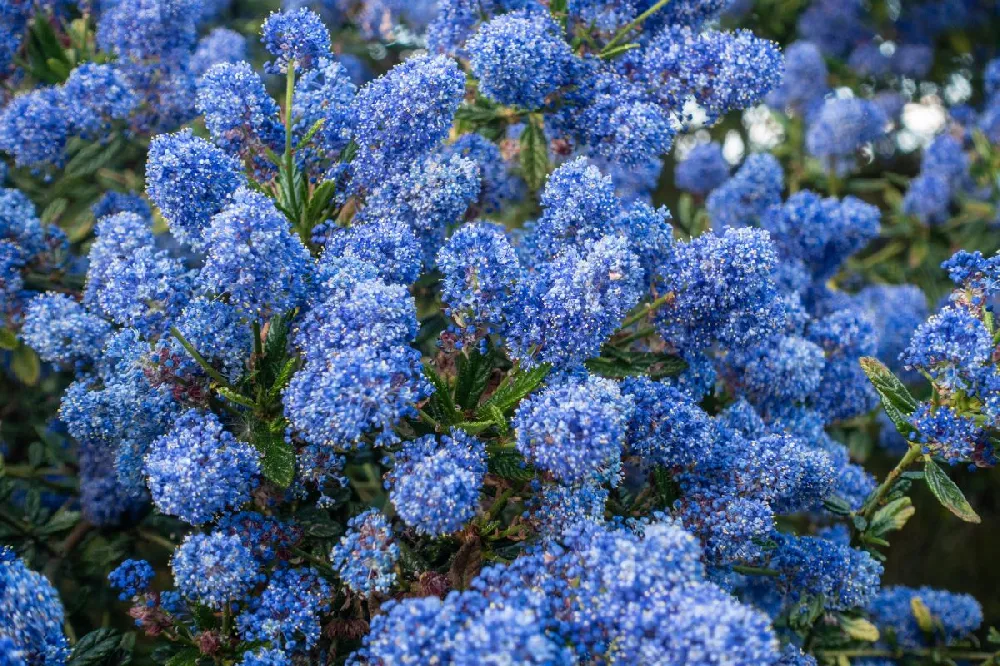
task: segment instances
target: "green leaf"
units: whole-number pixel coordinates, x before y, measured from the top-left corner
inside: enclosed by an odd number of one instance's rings
[[[914,596],[910,602],[912,614],[916,620],[918,625],[923,632],[928,633],[933,633],[935,629],[934,617],[929,609],[920,597]]]
[[[490,456],[488,462],[489,471],[494,474],[510,480],[525,481],[530,480],[534,475],[534,469],[526,463],[523,458],[517,451],[510,449],[505,449]]]
[[[261,470],[265,478],[282,488],[288,488],[294,479],[295,469],[295,452],[285,440],[280,430],[276,432],[259,431],[253,439],[254,445],[262,455],[261,464]]]
[[[198,627],[203,630],[212,629],[218,626],[218,619],[214,611],[206,606],[199,604],[193,604],[193,616]]]
[[[474,349],[467,355],[459,354],[457,358],[457,374],[455,392],[455,400],[462,409],[470,409],[476,406],[486,389],[493,369],[492,356],[489,350],[485,356],[479,353],[478,349]]]
[[[550,364],[541,364],[525,372],[520,366],[515,367],[500,384],[490,397],[479,408],[476,413],[476,420],[488,420],[493,418],[493,408],[499,409],[502,414],[506,414],[513,410],[521,400],[537,388],[546,377],[551,368]]]
[[[253,409],[257,406],[254,400],[235,391],[221,386],[216,386],[215,389],[218,394],[229,401],[242,406]]]
[[[17,348],[18,344],[16,333],[6,328],[0,328],[0,348],[7,350],[13,350]]]
[[[655,380],[680,375],[687,367],[687,363],[679,356],[664,353],[624,351],[608,347],[604,352],[608,355],[589,359],[585,363],[586,368],[594,373],[609,378],[620,379],[631,376],[638,376],[645,375]]]
[[[201,655],[198,649],[189,647],[183,649],[175,654],[166,662],[165,666],[196,666]]]
[[[880,537],[891,531],[899,531],[914,514],[915,510],[909,497],[904,496],[896,499],[880,508],[872,517],[868,531],[872,536]]]
[[[899,433],[907,440],[911,437],[913,430],[907,418],[914,412],[917,406],[917,402],[898,378],[883,364],[873,357],[862,357],[860,361],[862,368],[879,395],[883,406],[887,414]]]
[[[968,502],[959,488],[936,463],[927,458],[924,469],[926,481],[931,491],[943,506],[964,521],[974,523],[980,523],[981,519]]]
[[[446,380],[431,367],[425,365],[423,369],[425,375],[434,388],[434,392],[429,399],[428,404],[434,417],[443,425],[450,426],[463,420],[462,415],[454,401],[451,389]]]
[[[840,624],[845,633],[853,639],[868,642],[874,642],[879,640],[880,635],[877,627],[868,620],[863,618],[856,618],[840,617]]]
[[[331,202],[336,190],[336,181],[324,181],[315,188],[309,200],[306,210],[306,220],[311,228],[324,221],[331,213]]]
[[[86,634],[77,642],[67,662],[67,666],[93,666],[120,663],[120,660],[112,660],[117,652],[122,641],[122,636],[117,630],[108,628],[101,628]]]
[[[53,534],[65,531],[72,528],[79,522],[81,515],[79,511],[71,511],[59,509],[44,526],[40,527],[38,531],[43,534]]]
[[[30,348],[22,344],[17,347],[12,353],[11,368],[17,378],[26,385],[32,386],[38,383],[41,368],[39,359],[36,353]]]
[[[547,142],[544,135],[541,118],[538,114],[533,114],[528,117],[528,122],[520,138],[520,160],[522,175],[531,190],[536,191],[540,189],[544,183],[547,176],[549,167]]]

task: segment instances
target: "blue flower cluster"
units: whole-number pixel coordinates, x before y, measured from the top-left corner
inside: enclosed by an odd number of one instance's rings
[[[69,655],[69,644],[63,632],[64,610],[56,591],[44,576],[27,568],[9,547],[4,546],[0,548],[0,657],[6,663],[14,665],[40,664],[46,666],[57,666],[65,663]]]

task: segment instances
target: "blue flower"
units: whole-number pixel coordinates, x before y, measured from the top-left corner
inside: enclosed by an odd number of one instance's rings
[[[634,408],[631,397],[623,396],[615,383],[604,378],[586,375],[581,377],[572,377],[522,401],[514,416],[515,444],[527,460],[562,483],[570,484],[588,481],[608,482],[613,486],[618,484],[627,424]]]
[[[316,570],[311,568],[285,569],[277,569],[271,576],[266,588],[261,595],[252,599],[249,608],[236,618],[236,627],[243,639],[247,641],[269,641],[274,646],[287,651],[298,651],[311,649],[320,638],[320,614],[329,608],[331,593],[329,586]]]
[[[86,311],[82,305],[72,298],[64,294],[49,292],[36,297],[29,302],[25,315],[21,334],[26,343],[35,349],[43,361],[69,366],[91,362],[98,355],[111,331],[108,322]]]
[[[206,523],[225,511],[239,507],[250,499],[250,495],[259,483],[260,467],[260,454],[252,445],[239,441],[225,429],[213,413],[190,410],[177,418],[169,432],[152,443],[145,457],[147,480],[154,504],[164,514],[176,516],[194,525]]]
[[[261,40],[267,50],[276,60],[265,64],[265,70],[271,73],[286,73],[290,63],[294,63],[296,71],[313,69],[319,61],[329,56],[331,46],[329,33],[319,16],[309,9],[303,8],[293,11],[273,12],[263,24]]]
[[[429,435],[405,444],[401,452],[395,456],[394,467],[387,477],[392,503],[401,520],[420,534],[436,537],[457,531],[476,514],[479,502],[479,494],[486,471],[485,447],[482,442],[460,430],[453,430],[450,435],[441,436],[439,440]]]
[[[722,231],[726,227],[756,226],[762,216],[771,206],[781,203],[781,195],[783,187],[783,170],[775,157],[768,153],[757,153],[749,156],[731,179],[716,188],[707,198],[706,207],[712,220],[713,230]]]
[[[45,577],[27,568],[8,546],[1,546],[0,551],[0,640],[0,655],[10,659],[11,665],[34,664],[45,666],[58,666],[65,663],[70,653],[68,642],[63,632],[64,611],[56,591]]]
[[[654,382],[645,377],[626,379],[622,385],[622,393],[634,401],[634,411],[630,420],[626,442],[626,452],[631,455],[637,455],[653,463],[670,467],[685,467],[703,460],[710,455],[715,439],[715,430],[711,419],[689,396],[673,386],[663,383]]]
[[[333,548],[330,554],[331,563],[338,572],[341,579],[349,589],[363,596],[367,596],[377,592],[383,594],[388,592],[396,580],[395,566],[400,554],[399,546],[394,542],[391,528],[384,514],[376,509],[371,509],[352,518],[347,525],[348,531]]]
[[[312,262],[309,252],[292,229],[286,217],[277,210],[273,201],[265,195],[242,187],[233,196],[232,202],[220,213],[214,216],[203,240],[207,249],[204,266],[197,277],[198,286],[224,299],[248,317],[263,320],[292,309],[305,297],[307,276]]]
[[[783,51],[785,60],[784,74],[781,84],[767,95],[766,100],[770,106],[778,108],[790,107],[800,112],[808,112],[818,105],[828,90],[827,82],[828,70],[822,54],[815,44],[805,41],[797,41],[787,46]]]
[[[200,77],[214,65],[223,63],[234,64],[247,59],[247,40],[243,35],[227,28],[216,28],[200,39],[192,55],[188,65],[191,72],[194,76]]]
[[[427,153],[446,137],[451,126],[454,114],[464,97],[465,77],[454,61],[444,57],[418,56],[404,62],[360,89],[353,103],[353,114],[356,119],[354,137],[359,149],[352,165],[360,186],[373,187],[390,174]]]
[[[930,613],[934,626],[933,633],[948,643],[965,637],[978,630],[983,620],[982,607],[972,596],[923,587],[917,589],[899,586],[884,589],[873,599],[869,609],[873,620],[884,634],[889,632],[903,649],[913,649],[928,645],[927,636],[914,612],[914,601],[919,600]]]
[[[146,174],[147,194],[166,220],[175,239],[200,252],[205,249],[204,238],[212,217],[222,211],[238,188],[246,182],[239,161],[202,139],[194,136],[190,130],[183,130],[177,134],[156,136],[151,142],[147,160]]]
[[[108,575],[108,580],[112,587],[120,590],[119,600],[123,601],[144,594],[148,591],[155,576],[155,572],[149,562],[141,560],[126,559]]]
[[[188,599],[216,610],[220,610],[234,603],[242,602],[251,589],[261,581],[263,576],[249,549],[243,545],[237,537],[217,532],[207,534],[190,533],[177,548],[171,561],[175,583],[180,593]]]
[[[482,94],[501,104],[535,110],[544,105],[547,97],[561,87],[571,82],[574,56],[569,46],[563,38],[558,24],[546,13],[513,12],[495,18],[482,26],[465,45],[473,75],[479,80],[479,89]]]

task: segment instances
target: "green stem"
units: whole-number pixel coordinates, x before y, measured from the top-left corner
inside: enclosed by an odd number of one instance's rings
[[[668,4],[670,0],[659,0],[655,4],[621,29],[606,45],[602,51],[602,55],[609,52],[635,29],[639,26],[654,14]]]
[[[418,409],[418,412],[422,420],[432,427],[437,431],[441,431],[442,429],[440,424],[431,416],[423,409]]]
[[[170,552],[176,551],[176,544],[165,538],[149,530],[143,529],[138,529],[138,536],[144,540],[162,547]]]
[[[866,519],[870,518],[877,508],[882,499],[887,495],[895,483],[901,475],[921,454],[921,447],[918,445],[911,444],[909,449],[899,462],[888,474],[885,479],[878,487],[868,499],[862,509],[861,514]]]
[[[733,571],[746,575],[764,576],[771,577],[775,577],[780,575],[780,572],[772,569],[750,566],[736,565],[731,567]]]
[[[285,110],[285,146],[284,157],[287,181],[287,191],[290,199],[288,209],[297,213],[298,208],[297,204],[294,177],[294,164],[292,138],[293,105],[295,74],[295,62],[293,58],[288,64],[286,79]],[[295,220],[295,227],[300,226],[301,220]]]
[[[501,493],[494,502],[488,511],[486,517],[488,522],[494,520],[505,507],[509,498],[514,494],[514,488],[508,488]]]
[[[207,361],[191,344],[175,326],[171,326],[170,333],[175,337],[207,374],[218,384],[230,390],[235,390],[233,386],[216,370],[210,365]]]
[[[330,575],[335,575],[335,572],[329,563],[307,551],[299,548],[293,548],[292,552],[297,556],[308,561]]]
[[[650,302],[643,305],[638,312],[632,314],[624,320],[620,328],[626,328],[638,322],[647,316],[675,298],[673,291],[668,293]]]

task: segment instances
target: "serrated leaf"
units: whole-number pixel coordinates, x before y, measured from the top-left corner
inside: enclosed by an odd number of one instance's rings
[[[225,387],[220,386],[216,386],[215,390],[219,395],[233,403],[252,409],[256,408],[256,404],[254,400],[235,391]]]
[[[884,409],[899,433],[907,440],[911,437],[913,429],[907,418],[916,410],[917,402],[898,378],[883,364],[873,357],[862,357],[860,361],[862,368],[879,395]]]
[[[527,464],[519,453],[513,450],[504,450],[490,456],[488,462],[488,467],[490,472],[507,479],[521,481],[530,480],[534,475],[534,470]]]
[[[546,377],[551,368],[550,364],[541,364],[529,370],[524,370],[519,366],[514,368],[504,379],[493,393],[481,406],[477,411],[476,416],[477,420],[488,420],[494,418],[493,413],[494,408],[499,409],[502,414],[506,414],[513,410],[521,400],[537,388]]]
[[[215,628],[218,624],[218,619],[214,611],[206,606],[199,604],[193,604],[193,609],[192,613],[198,627],[203,630]]]
[[[430,366],[424,366],[423,371],[428,380],[434,388],[434,393],[430,396],[428,404],[434,417],[444,425],[449,426],[462,421],[462,415],[454,401],[450,387],[445,379],[441,376]]]
[[[17,378],[23,383],[30,386],[36,385],[40,377],[41,368],[39,359],[36,353],[30,348],[22,344],[15,349],[12,354],[11,365],[11,369]]]
[[[312,227],[323,221],[324,214],[330,207],[331,200],[336,190],[336,181],[324,181],[315,188],[309,200],[306,213],[306,219]]]
[[[467,355],[459,354],[457,358],[457,373],[455,391],[455,400],[462,409],[471,409],[477,405],[488,384],[493,368],[492,357],[489,351],[486,355],[480,354],[478,350],[474,350]]]
[[[617,379],[633,376],[646,376],[656,380],[680,375],[687,367],[687,363],[681,357],[669,354],[649,352],[631,352],[609,348],[605,351],[610,355],[588,359],[585,363],[586,368],[594,373],[605,377]]]
[[[522,175],[531,190],[536,191],[542,187],[547,176],[549,167],[548,150],[541,119],[537,114],[531,114],[520,138],[520,160]]]
[[[878,628],[868,620],[863,618],[854,618],[840,617],[840,625],[847,635],[856,640],[868,642],[874,642],[878,640],[880,636]]]
[[[927,459],[924,466],[925,478],[931,491],[943,506],[964,521],[974,523],[980,523],[981,519],[966,499],[963,493],[958,487],[936,463],[929,459]]]
[[[261,454],[261,472],[265,478],[282,488],[286,488],[294,481],[295,467],[295,453],[290,444],[286,442],[281,434],[264,431],[257,433],[252,442]]]
[[[101,628],[86,634],[77,642],[67,662],[67,666],[96,666],[105,662],[118,650],[121,640],[121,636],[117,630],[106,628]]]

